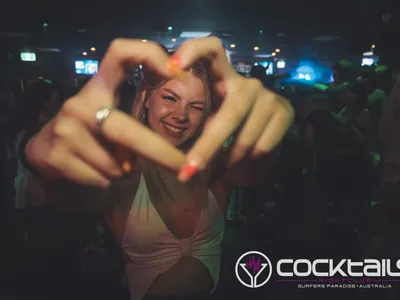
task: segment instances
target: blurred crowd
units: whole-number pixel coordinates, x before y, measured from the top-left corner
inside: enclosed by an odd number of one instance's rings
[[[293,81],[285,76],[266,75],[266,68],[255,65],[250,75],[262,81],[265,86],[290,100],[296,111],[296,119],[279,148],[280,157],[273,173],[266,175],[264,183],[254,187],[236,189],[232,196],[227,218],[232,222],[251,222],[277,225],[285,223],[285,228],[291,228],[284,233],[297,239],[314,239],[331,228],[336,232],[344,232],[348,235],[363,237],[372,234],[372,218],[379,216],[381,188],[379,177],[381,164],[382,148],[380,127],[382,112],[398,75],[389,66],[377,64],[359,67],[344,59],[333,65],[333,82],[327,85],[302,81]],[[22,166],[17,157],[18,141],[23,133],[36,128],[54,116],[67,98],[79,90],[83,83],[73,88],[46,80],[40,80],[29,85],[19,94],[8,93],[6,88],[0,88],[0,167],[1,205],[0,214],[12,224],[19,224],[18,228],[8,227],[9,250],[14,253],[16,247],[21,251],[29,251],[43,257],[51,253],[58,253],[54,246],[66,255],[73,256],[78,267],[87,270],[103,268],[122,271],[122,261],[118,248],[100,217],[78,217],[61,215],[51,207],[51,199],[47,199],[37,183],[35,176]],[[129,114],[136,89],[134,84],[127,82],[120,87],[118,95],[120,109]],[[51,249],[43,255],[46,243],[53,245],[46,248]],[[10,265],[17,263],[11,260]]]

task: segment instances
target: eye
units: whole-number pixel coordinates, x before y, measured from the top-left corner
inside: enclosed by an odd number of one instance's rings
[[[191,106],[191,108],[192,108],[199,111],[203,111],[204,110],[203,107],[195,106]]]
[[[163,99],[174,102],[176,102],[176,99],[172,96],[163,96]]]

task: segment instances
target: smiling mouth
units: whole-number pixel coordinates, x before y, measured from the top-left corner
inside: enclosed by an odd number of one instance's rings
[[[166,123],[164,123],[164,126],[171,131],[175,133],[180,133],[184,131],[185,130],[187,129],[185,128],[176,127]]]

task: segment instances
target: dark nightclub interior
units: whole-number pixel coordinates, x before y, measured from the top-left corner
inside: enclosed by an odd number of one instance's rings
[[[161,0],[104,2],[86,1],[17,1],[1,0],[0,9],[0,300],[89,299],[141,300],[174,299],[339,299],[400,298],[400,292],[400,138],[400,13],[394,1],[326,1],[316,0],[294,1]]]

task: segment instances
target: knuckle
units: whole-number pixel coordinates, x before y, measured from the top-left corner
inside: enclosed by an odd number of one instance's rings
[[[119,54],[121,51],[122,46],[125,44],[125,40],[121,38],[117,38],[112,41],[111,42],[110,44],[107,52],[114,56],[114,55],[119,56]]]
[[[188,52],[192,52],[190,51],[194,50],[194,46],[193,44],[194,40],[187,40],[183,42],[180,47],[181,51]]]
[[[149,57],[159,57],[161,53],[167,53],[164,51],[166,51],[161,44],[158,43],[153,41],[148,41],[150,42],[145,43],[146,53],[144,53],[143,60],[147,61],[151,58]]]
[[[60,111],[61,114],[67,116],[72,116],[76,115],[80,104],[78,102],[75,97],[67,100],[63,105]]]
[[[236,150],[241,153],[245,153],[251,148],[252,144],[250,140],[244,139],[239,141],[238,141],[235,146]]]
[[[163,50],[162,46],[158,43],[153,41],[148,41],[146,44],[148,47],[150,51],[158,51]]]
[[[59,117],[55,122],[53,126],[53,134],[55,138],[66,139],[68,139],[76,135],[76,127],[74,122],[73,122],[69,119],[65,117]]]
[[[293,123],[295,118],[295,114],[294,109],[292,105],[288,105],[286,108],[286,114],[288,118],[288,120],[290,123],[291,124]]]
[[[290,103],[285,100],[278,102],[279,105],[277,107],[277,115],[278,113],[281,117],[282,118],[286,120],[290,123],[292,123],[294,120],[295,115],[295,111],[293,107]]]
[[[49,151],[45,162],[48,167],[59,170],[62,166],[62,165],[66,158],[65,153],[64,147],[59,143],[57,143],[52,146]]]
[[[221,49],[225,49],[223,42],[220,38],[214,36],[209,38],[211,43],[212,43],[215,48],[216,49],[220,50]]]
[[[284,100],[284,108],[288,115],[291,119],[294,117],[295,111],[294,113],[294,108],[290,102],[286,100]]]

